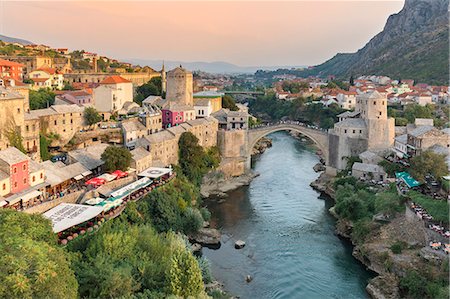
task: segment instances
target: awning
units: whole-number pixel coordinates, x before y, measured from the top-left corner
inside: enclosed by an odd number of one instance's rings
[[[106,173],[105,173],[101,175],[96,178],[104,179],[108,182],[113,181],[115,179],[116,179],[117,176]]]
[[[172,169],[170,168],[163,168],[155,167],[151,167],[138,174],[138,176],[151,178],[153,179],[161,177],[167,174],[171,174],[172,173]]]
[[[35,198],[41,195],[42,193],[43,192],[36,190],[34,190],[30,192],[19,197],[21,198],[23,202],[27,202],[31,199]]]
[[[420,182],[419,182],[412,177],[408,172],[398,172],[396,173],[395,174],[397,179],[399,179],[405,182],[406,185],[410,188],[416,187],[420,185]]]
[[[151,184],[152,182],[149,178],[145,177],[132,183],[115,191],[111,193],[112,198],[115,200],[124,198],[130,194],[142,188],[144,188]]]
[[[20,202],[21,198],[19,197],[15,197],[11,199],[6,198],[8,199],[5,200],[10,204],[8,205],[13,205],[19,202]]]
[[[92,205],[96,205],[104,201],[105,199],[98,197],[94,198],[93,198],[86,201],[85,204]]]
[[[92,171],[89,170],[84,172],[81,174],[83,177],[85,177],[92,174]]]
[[[52,221],[53,231],[56,233],[63,231],[71,227],[87,221],[97,216],[103,211],[103,207],[94,206],[90,206],[84,205],[63,203],[45,213],[42,215]]]
[[[0,200],[0,207],[2,207],[8,204],[9,203],[5,200]]]
[[[78,175],[73,178],[78,181],[84,178],[83,177],[82,175]]]

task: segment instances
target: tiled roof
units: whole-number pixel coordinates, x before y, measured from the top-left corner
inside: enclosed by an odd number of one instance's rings
[[[384,172],[384,169],[380,166],[379,165],[363,163],[355,162],[352,167],[352,170],[355,170],[365,172],[371,172],[375,173],[380,172],[380,173]]]
[[[432,126],[420,126],[409,133],[410,135],[414,137],[418,137],[424,134],[433,130],[437,130]]]
[[[1,151],[0,152],[0,159],[10,165],[18,163],[28,159],[28,156],[27,156],[15,147],[10,147]]]
[[[106,78],[102,81],[101,80],[100,84],[113,84],[126,83],[130,83],[132,82],[122,77],[117,75],[113,75]]]
[[[0,66],[5,66],[14,67],[12,66],[19,67],[23,67],[24,65],[22,64],[7,60],[1,59],[0,60]]]
[[[335,124],[335,127],[342,127],[359,128],[366,128],[366,124],[364,120],[359,118],[348,118],[344,120]]]

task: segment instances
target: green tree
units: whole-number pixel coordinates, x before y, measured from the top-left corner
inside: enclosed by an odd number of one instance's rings
[[[83,114],[86,124],[87,124],[90,126],[91,126],[100,122],[101,120],[102,122],[102,117],[94,107],[86,107]]]
[[[3,208],[0,212],[0,252],[2,252],[2,258],[0,262],[0,298],[77,298],[77,291],[78,285],[73,272],[70,267],[69,257],[66,252],[57,246],[56,239],[49,220],[39,215],[31,215]]]
[[[21,151],[21,152],[26,153],[26,151],[23,145],[23,139],[20,127],[19,125],[18,127],[14,120],[11,116],[9,120],[6,125],[6,126],[3,130],[3,134],[7,137],[8,141],[11,146],[15,147]]]
[[[149,81],[141,86],[137,87],[134,101],[138,103],[140,103],[146,98],[151,95],[158,96],[162,96],[162,88],[161,77],[154,77]]]
[[[200,146],[198,142],[198,138],[190,132],[186,132],[181,134],[178,144],[179,146],[179,164],[184,175],[191,181],[198,185],[200,184],[203,176],[208,171],[207,166],[206,154],[205,153],[203,147]]]
[[[54,104],[55,99],[55,95],[51,90],[47,89],[39,89],[38,91],[32,90],[31,89],[29,95],[30,109],[33,110],[46,108]]]
[[[40,138],[40,156],[43,161],[49,160],[51,157],[51,155],[49,151],[49,147],[51,142],[48,138],[47,140],[46,136],[42,133],[39,134]]]
[[[204,287],[200,268],[197,260],[190,252],[185,249],[177,249],[171,258],[170,267],[167,274],[169,282],[169,293],[185,298],[192,297],[196,297],[203,293]]]
[[[425,176],[430,173],[437,179],[439,180],[448,173],[448,171],[444,155],[437,154],[430,150],[426,150],[419,155],[412,158],[410,162],[411,166],[410,168],[412,176],[416,179],[421,182],[425,182]]]
[[[239,109],[236,104],[234,98],[229,95],[224,95],[222,99],[222,107],[228,109],[232,111],[238,111]]]
[[[72,91],[76,89],[71,85],[69,83],[65,83],[63,89],[63,90],[67,90]]]
[[[129,150],[123,147],[115,146],[108,146],[102,154],[101,158],[105,163],[105,169],[108,171],[120,170],[125,171],[129,168],[132,160],[132,156]]]
[[[432,105],[420,106],[422,105],[416,104],[410,104],[405,107],[404,112],[404,116],[408,121],[410,123],[414,123],[415,119],[418,118],[432,118],[433,116],[433,111],[434,109]]]
[[[350,86],[354,86],[355,84],[354,83],[354,79],[353,75],[351,75],[349,81]]]

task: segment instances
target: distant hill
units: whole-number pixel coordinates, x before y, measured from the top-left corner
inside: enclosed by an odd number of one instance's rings
[[[448,10],[449,0],[406,0],[403,8],[400,12],[389,17],[383,31],[376,35],[361,49],[354,53],[340,53],[324,63],[313,68],[298,73],[302,76],[317,75],[323,77],[334,75],[338,77],[348,79],[351,75],[355,76],[362,75],[386,75],[393,78],[414,79],[418,82],[441,84],[448,84],[449,74],[449,45]],[[347,38],[351,38],[350,32]]]
[[[210,73],[224,73],[228,74],[247,73],[255,73],[256,71],[261,69],[270,71],[275,70],[282,68],[302,68],[302,66],[295,67],[291,66],[250,66],[248,67],[244,66],[240,66],[226,62],[221,61],[209,62],[200,62],[202,61],[194,62],[172,61],[164,61],[166,70],[168,70],[176,67],[180,65],[180,64],[187,69],[193,71],[202,71]],[[123,59],[123,60],[139,65],[148,65],[156,70],[160,70],[162,65],[162,60],[131,59],[130,59]]]
[[[19,43],[25,45],[30,45],[34,44],[34,43],[27,40],[17,38],[9,37],[4,35],[0,35],[0,40],[5,41],[3,42],[15,43]]]

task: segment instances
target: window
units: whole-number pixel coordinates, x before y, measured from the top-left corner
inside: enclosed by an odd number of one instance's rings
[[[57,120],[55,120],[54,123],[55,127],[57,124]]]
[[[21,110],[20,108],[17,108],[17,113],[20,114]]]
[[[16,182],[14,182],[14,188],[17,188],[18,187],[18,183]]]
[[[13,169],[13,173],[17,173],[17,168],[15,166]]]
[[[29,129],[29,126],[27,124],[26,126],[26,130],[28,133]]]
[[[359,133],[362,133],[362,130],[359,130]]]
[[[380,117],[382,114],[382,112],[379,112]]]
[[[26,165],[24,164],[22,168],[24,169],[22,170],[26,170]]]
[[[32,182],[35,182],[36,179],[34,175],[32,178]]]
[[[40,179],[44,178],[43,177],[43,173],[40,173]]]
[[[344,133],[347,133],[347,130],[345,128]]]
[[[6,190],[6,185],[7,184],[3,183],[2,188],[2,190]]]
[[[26,184],[27,184],[27,179],[25,178],[23,178],[23,183]]]
[[[357,133],[356,132],[356,130],[353,130],[353,134]]]
[[[375,102],[374,100],[373,105],[376,105],[376,101]]]

